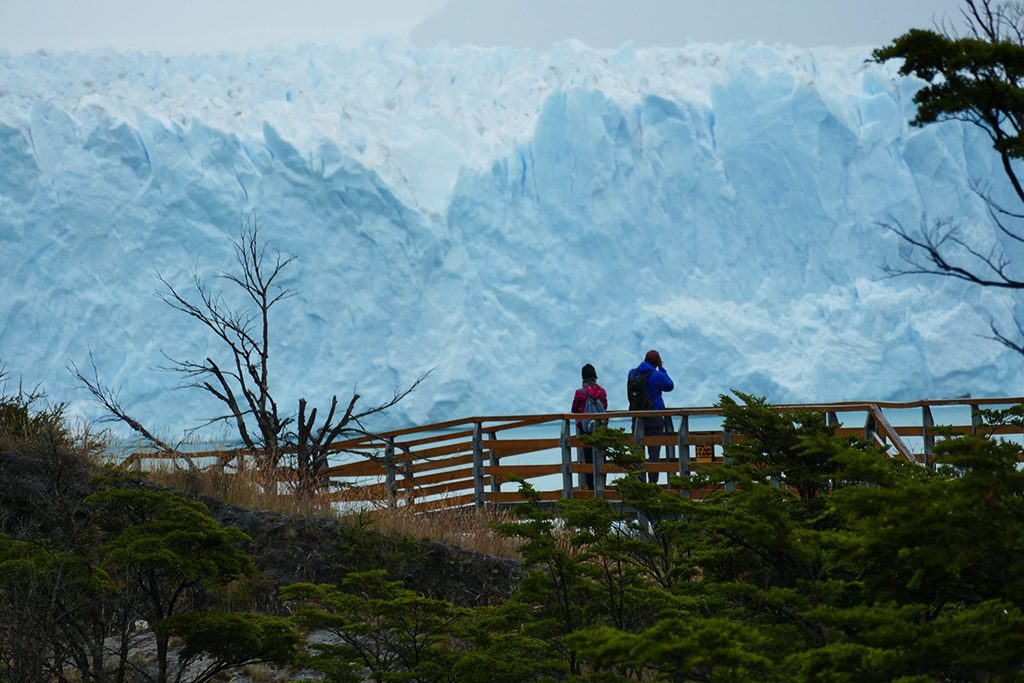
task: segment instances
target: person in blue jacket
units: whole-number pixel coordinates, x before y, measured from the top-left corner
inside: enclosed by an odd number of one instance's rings
[[[674,382],[664,368],[659,352],[652,349],[647,352],[643,362],[637,367],[629,371],[627,382],[633,378],[635,374],[647,374],[647,389],[650,400],[650,410],[665,410],[665,405],[662,393],[674,390]],[[646,436],[659,436],[671,432],[671,417],[649,417],[644,419],[644,432]],[[647,446],[648,456],[651,461],[656,461],[660,459],[661,446]],[[648,474],[650,482],[658,482],[659,473],[653,472]]]

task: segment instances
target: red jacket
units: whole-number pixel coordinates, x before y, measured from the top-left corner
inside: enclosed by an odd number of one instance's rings
[[[607,411],[608,403],[606,391],[599,385],[595,384],[586,386],[576,390],[572,404],[571,413],[582,413],[587,400],[587,395],[599,401]],[[577,431],[582,431],[582,421],[577,421]]]

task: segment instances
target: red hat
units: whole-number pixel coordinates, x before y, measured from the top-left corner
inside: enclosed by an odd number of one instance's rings
[[[662,361],[659,352],[653,349],[647,352],[644,358],[645,361],[656,367],[661,367]]]

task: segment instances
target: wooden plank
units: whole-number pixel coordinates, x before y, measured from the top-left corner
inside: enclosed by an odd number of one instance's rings
[[[722,433],[720,432],[713,433],[695,432],[691,432],[688,441],[690,445],[722,445]]]
[[[501,492],[488,494],[487,501],[493,503],[508,503],[525,502],[525,499],[517,492]],[[553,501],[562,499],[562,490],[538,491],[540,501]],[[574,490],[574,497],[579,492]]]
[[[501,479],[504,480],[511,476],[519,476],[525,478],[530,478],[561,473],[562,464],[557,463],[551,464],[517,465],[506,465],[485,467],[485,472]]]
[[[471,464],[474,456],[470,453],[444,459],[438,459],[412,463],[412,469],[414,476],[421,472],[459,466],[460,465]]]
[[[455,470],[439,472],[433,474],[416,476],[412,479],[405,479],[399,483],[399,487],[407,489],[411,488],[416,489],[421,487],[443,482],[471,478],[473,473],[472,467]]]
[[[418,502],[410,506],[412,510],[417,512],[424,511],[430,511],[448,509],[471,506],[474,501],[474,495],[471,493],[458,496],[453,496],[436,500]]]
[[[473,432],[472,428],[455,432],[450,432],[414,440],[397,442],[396,445],[401,447],[412,448],[416,446],[446,441],[454,439],[468,438],[472,438]],[[491,426],[483,426],[482,432],[490,435],[502,431],[520,428],[533,425],[543,421],[533,418],[524,418],[511,423]]]
[[[396,446],[405,449],[411,449],[420,446],[425,445],[458,439],[468,439],[472,438],[473,432],[472,428],[455,432],[448,432],[418,439],[406,441],[396,441]]]
[[[559,438],[540,438],[536,439],[504,439],[492,442],[488,442],[487,448],[501,456],[505,456],[513,454],[509,451],[517,451],[515,454],[540,451],[540,450],[559,449],[561,445]]]
[[[1002,435],[1017,435],[1024,434],[1024,427],[1016,425],[1000,425],[996,426],[983,426],[978,428],[978,432],[983,434]],[[924,426],[901,426],[894,427],[894,431],[901,436],[911,436],[920,437],[924,436],[925,430]],[[967,425],[940,425],[930,428],[933,433],[936,430],[951,429],[959,433],[969,434],[971,431],[971,426]]]
[[[448,455],[463,453],[472,453],[472,442],[467,441],[424,449],[404,453],[397,459],[400,461],[405,461],[421,459],[428,459]]]
[[[875,419],[877,427],[880,431],[888,437],[899,454],[910,462],[917,463],[910,450],[895,431],[880,408],[874,407],[871,412]]]
[[[366,460],[332,466],[322,471],[322,476],[327,478],[336,477],[352,477],[384,475],[384,468],[382,463],[372,460]]]
[[[378,501],[382,503],[385,501],[387,491],[384,483],[347,488],[338,491],[326,494],[325,498],[330,501],[335,502],[364,501]]]
[[[509,458],[514,456],[538,452],[537,450],[532,447],[524,447],[520,448],[504,448],[495,454],[501,458]],[[578,444],[578,443],[574,438],[571,443]],[[489,446],[485,446],[485,450],[489,450]],[[495,442],[487,442],[491,444]]]
[[[414,489],[418,497],[434,496],[442,493],[448,493],[458,491],[473,491],[473,479],[470,477],[469,479],[453,480],[430,486],[418,486]]]
[[[371,444],[380,444],[382,448],[384,440],[389,437],[395,438],[397,447],[406,444],[397,441],[399,437],[427,432],[444,430],[464,425],[471,425],[475,422],[495,422],[518,423],[507,427],[512,428],[561,419],[561,415],[509,416],[478,416],[463,418],[396,430],[392,430],[369,436],[362,436],[333,444],[331,450],[343,450],[361,445]],[[500,429],[501,425],[484,428],[485,432]]]
[[[1015,435],[1024,434],[1024,426],[1008,424],[1009,425],[984,425],[979,428],[979,433],[989,435]]]
[[[678,461],[674,459],[670,460],[651,461],[646,461],[643,465],[644,470],[648,472],[665,472],[674,474],[678,472]]]

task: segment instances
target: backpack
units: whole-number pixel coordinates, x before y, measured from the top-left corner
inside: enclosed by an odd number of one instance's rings
[[[653,409],[653,402],[650,396],[648,385],[648,379],[652,371],[644,373],[634,371],[627,381],[627,393],[629,405],[629,410],[649,410]]]
[[[582,412],[587,414],[604,413],[605,409],[601,401],[593,397],[583,388],[586,399]],[[597,426],[605,426],[608,421],[595,418],[586,418],[581,421],[581,433],[588,434],[593,434],[596,430]]]

